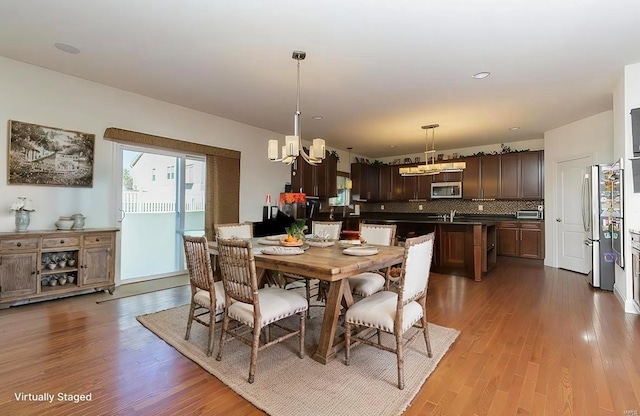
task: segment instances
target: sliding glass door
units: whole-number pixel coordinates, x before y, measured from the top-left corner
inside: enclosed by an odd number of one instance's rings
[[[120,267],[120,282],[143,280],[183,273],[185,268],[182,240],[182,235],[204,235],[204,218],[205,164],[204,157],[190,156],[184,154],[120,145],[121,164],[121,200],[119,204],[119,213],[121,222]]]

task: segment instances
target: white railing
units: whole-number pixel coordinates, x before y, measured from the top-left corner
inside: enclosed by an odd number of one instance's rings
[[[161,195],[157,195],[135,191],[123,191],[122,198],[122,206],[124,211],[128,213],[164,213],[176,211],[176,204],[174,200],[169,200]],[[204,211],[205,202],[204,197],[204,192],[193,195],[187,195],[185,198],[185,204],[186,212],[191,212]]]

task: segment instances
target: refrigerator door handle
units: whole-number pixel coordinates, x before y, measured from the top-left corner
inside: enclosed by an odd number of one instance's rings
[[[590,220],[589,209],[591,202],[589,193],[590,189],[589,184],[589,177],[586,173],[583,180],[582,189],[582,213],[583,227],[585,232],[588,232],[590,229]]]

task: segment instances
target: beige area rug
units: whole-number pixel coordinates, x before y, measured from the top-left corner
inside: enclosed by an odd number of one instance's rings
[[[101,303],[146,293],[173,288],[190,284],[188,274],[174,276],[126,284],[122,284],[116,287],[113,296],[106,293],[97,300],[96,303]]]
[[[324,366],[310,358],[310,354],[314,351],[320,329],[322,308],[312,308],[312,318],[306,321],[306,356],[301,360],[297,354],[297,336],[259,352],[254,384],[247,383],[249,367],[250,347],[236,340],[227,341],[221,362],[214,360],[218,350],[220,323],[216,327],[216,337],[212,357],[206,357],[207,328],[194,322],[189,342],[184,340],[188,311],[187,305],[137,317],[142,324],[180,352],[220,380],[257,407],[269,414],[278,416],[321,415],[398,415],[403,413],[433,370],[458,336],[459,331],[432,324],[429,325],[433,354],[432,358],[427,357],[423,338],[418,338],[405,353],[405,390],[397,389],[397,367],[395,354],[364,345],[360,345],[352,349],[350,366],[345,366],[343,362],[344,352],[340,351],[336,359]],[[386,333],[384,340],[394,345],[394,338]],[[287,326],[296,328],[295,316],[292,321],[286,322]]]

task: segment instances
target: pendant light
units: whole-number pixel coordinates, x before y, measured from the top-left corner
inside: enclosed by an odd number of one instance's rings
[[[431,124],[429,125],[422,126],[422,129],[426,130],[426,144],[425,149],[426,161],[424,165],[420,165],[416,167],[403,167],[399,168],[399,173],[403,176],[411,176],[434,175],[441,173],[454,172],[460,172],[466,168],[466,162],[435,162],[435,130],[440,124]],[[431,130],[432,136],[432,143],[431,150],[429,150],[429,130]],[[431,164],[429,161],[431,158]]]
[[[272,139],[268,140],[268,157],[270,161],[281,162],[290,165],[294,163],[299,154],[309,164],[314,165],[321,163],[325,156],[325,140],[320,138],[314,138],[308,155],[302,146],[300,128],[300,61],[305,59],[307,53],[303,51],[293,51],[292,58],[297,61],[297,84],[296,111],[294,117],[294,134],[285,136],[285,145],[281,147],[282,151],[282,156],[278,158],[280,146],[278,140]]]

